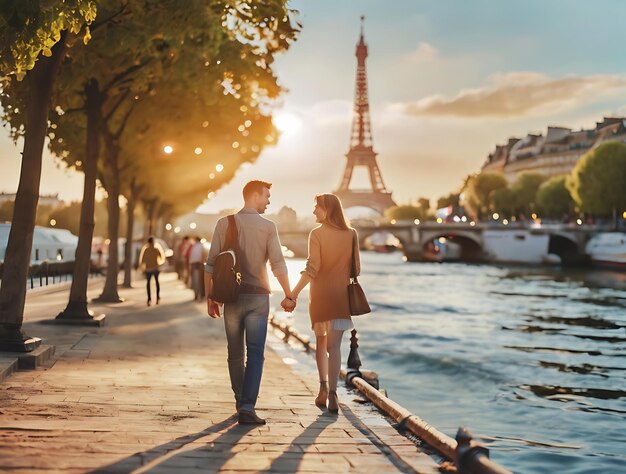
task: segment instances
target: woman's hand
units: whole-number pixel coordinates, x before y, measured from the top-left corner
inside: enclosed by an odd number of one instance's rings
[[[292,297],[287,296],[281,301],[281,306],[285,312],[293,312],[296,306],[296,299]]]

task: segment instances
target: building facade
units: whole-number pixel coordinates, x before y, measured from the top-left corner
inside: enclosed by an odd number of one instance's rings
[[[602,122],[597,122],[594,129],[574,131],[568,128],[549,126],[545,135],[528,134],[525,138],[509,138],[507,145],[497,145],[495,150],[488,157],[481,171],[495,171],[502,172],[510,183],[515,181],[518,175],[524,172],[533,172],[549,177],[570,173],[580,158],[587,152],[607,141],[620,141],[626,143],[626,117],[605,117]]]

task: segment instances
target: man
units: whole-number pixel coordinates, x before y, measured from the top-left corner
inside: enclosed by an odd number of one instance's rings
[[[255,180],[246,184],[243,189],[244,206],[235,216],[238,233],[242,279],[240,296],[236,302],[226,304],[224,308],[224,322],[228,345],[228,363],[231,385],[235,398],[239,424],[265,424],[265,420],[256,415],[255,407],[260,387],[264,361],[264,352],[269,311],[269,281],[266,265],[268,260],[272,271],[278,280],[288,301],[292,300],[287,270],[275,224],[261,216],[269,205],[271,183]],[[213,318],[219,318],[221,303],[211,300],[213,264],[225,241],[228,219],[224,216],[216,224],[209,254],[205,268],[205,289],[207,297],[207,312]],[[247,358],[244,365],[244,338],[245,336]]]

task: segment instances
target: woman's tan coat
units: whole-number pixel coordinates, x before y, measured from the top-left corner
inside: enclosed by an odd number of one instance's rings
[[[349,308],[347,287],[349,283],[353,248],[354,250],[357,277],[360,272],[360,259],[355,229],[341,230],[332,227],[327,224],[322,224],[310,232],[309,239],[309,254],[304,272],[311,277],[310,288],[310,315],[312,324],[333,319],[351,319]]]

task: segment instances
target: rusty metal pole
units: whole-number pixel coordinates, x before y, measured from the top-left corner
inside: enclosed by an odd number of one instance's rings
[[[511,472],[499,465],[489,459],[489,450],[480,444],[473,441],[472,436],[467,428],[460,427],[456,436],[457,445],[456,452],[456,463],[459,474],[512,474]]]

